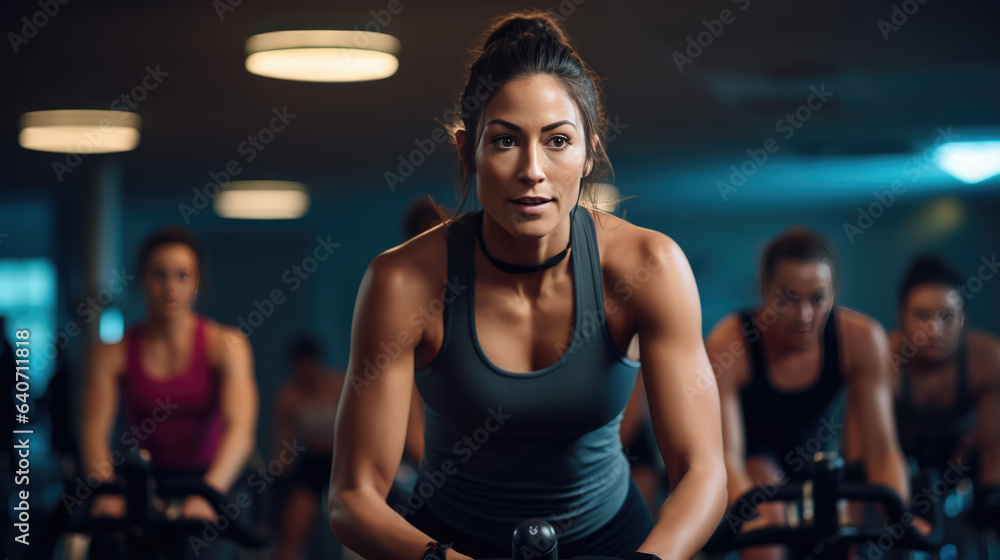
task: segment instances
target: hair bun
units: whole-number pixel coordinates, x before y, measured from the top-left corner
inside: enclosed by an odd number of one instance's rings
[[[482,47],[483,52],[495,44],[512,43],[525,36],[533,38],[548,38],[558,43],[568,45],[568,37],[561,25],[550,13],[541,11],[534,11],[508,15],[496,22],[496,28],[485,40]]]

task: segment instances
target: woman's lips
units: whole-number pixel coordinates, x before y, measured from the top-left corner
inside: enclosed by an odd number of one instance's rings
[[[552,199],[530,198],[523,198],[511,201],[511,204],[515,205],[521,211],[527,214],[533,214],[535,215],[543,213],[552,203]]]

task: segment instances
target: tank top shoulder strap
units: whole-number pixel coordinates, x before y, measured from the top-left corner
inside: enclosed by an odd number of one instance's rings
[[[898,400],[900,404],[906,407],[910,407],[912,403],[912,396],[911,385],[907,368],[905,363],[901,363],[899,367],[900,387]]]
[[[470,313],[471,308],[469,300],[470,282],[474,268],[474,257],[475,229],[481,223],[482,210],[465,213],[448,223],[446,233],[446,285],[467,287],[457,291],[454,298],[444,304],[442,317],[444,330],[442,344],[437,356],[423,369],[428,371],[441,360],[454,345],[452,338],[458,336],[464,340],[457,341],[460,348],[473,343],[469,329],[455,329],[455,322],[460,321]]]
[[[208,346],[207,333],[207,319],[199,314],[195,314],[196,321],[194,343],[194,349],[192,364],[196,367],[201,364],[207,363]]]
[[[751,361],[750,366],[750,383],[747,388],[766,385],[766,363],[761,340],[762,338],[760,330],[755,327],[749,332],[756,333],[756,337],[752,339],[742,327],[742,325],[754,325],[755,310],[744,310],[739,313],[741,330],[744,335],[744,342],[748,348]]]
[[[957,377],[958,389],[955,401],[955,408],[959,410],[973,410],[975,407],[975,402],[973,398],[970,385],[971,381],[968,369],[968,346],[966,337],[963,335],[960,339],[957,349]]]
[[[126,356],[126,365],[124,375],[125,379],[140,372],[142,363],[141,346],[141,339],[143,328],[141,323],[136,323],[129,328],[124,335]]]
[[[843,375],[841,369],[841,359],[839,335],[839,325],[837,319],[837,315],[836,304],[831,309],[826,322],[823,333],[823,366],[820,383],[830,387],[835,387],[840,385],[843,379]]]
[[[480,227],[483,216],[483,210],[478,210],[463,214],[447,225],[447,271],[448,279],[457,278],[463,281],[467,279],[470,268],[473,264],[474,253],[470,250],[474,249],[476,227]]]
[[[579,261],[579,266],[574,269],[582,272],[578,278],[574,276],[574,286],[582,306],[579,312],[584,313],[596,312],[600,323],[604,323],[605,310],[603,303],[603,275],[595,224],[589,210],[581,206],[577,206],[573,218],[571,237],[573,245],[571,258]]]

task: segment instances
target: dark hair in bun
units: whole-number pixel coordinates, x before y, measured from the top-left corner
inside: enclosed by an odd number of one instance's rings
[[[916,287],[929,284],[945,285],[954,289],[959,294],[963,310],[967,304],[967,299],[960,288],[966,284],[966,280],[960,272],[948,261],[941,255],[929,253],[918,256],[911,262],[902,279],[898,296],[898,307],[900,311],[905,310],[910,292]]]
[[[459,99],[456,123],[450,131],[453,137],[457,130],[465,129],[467,140],[460,151],[461,181],[458,193],[460,200],[457,211],[461,212],[470,190],[478,141],[484,122],[485,108],[496,91],[510,80],[538,74],[553,76],[559,80],[576,104],[583,118],[585,144],[588,158],[594,165],[582,181],[581,201],[590,199],[597,179],[612,169],[604,147],[607,122],[597,75],[583,62],[571,45],[568,35],[555,17],[545,11],[528,11],[514,13],[498,18],[484,34],[479,48],[469,66],[468,79]],[[599,139],[596,147],[589,141],[595,133]]]

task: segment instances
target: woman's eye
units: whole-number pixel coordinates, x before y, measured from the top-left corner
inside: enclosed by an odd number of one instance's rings
[[[499,148],[506,149],[510,148],[514,146],[514,138],[510,136],[506,135],[502,135],[494,138],[492,142],[494,146]]]
[[[942,320],[947,322],[948,321],[952,320],[954,316],[950,314],[945,314],[942,316]]]
[[[553,147],[558,148],[562,148],[566,147],[569,143],[568,137],[563,136],[555,136],[550,139],[550,142],[553,143]]]
[[[813,298],[813,302],[817,304],[822,303],[825,299],[825,297],[821,296],[817,296]]]

